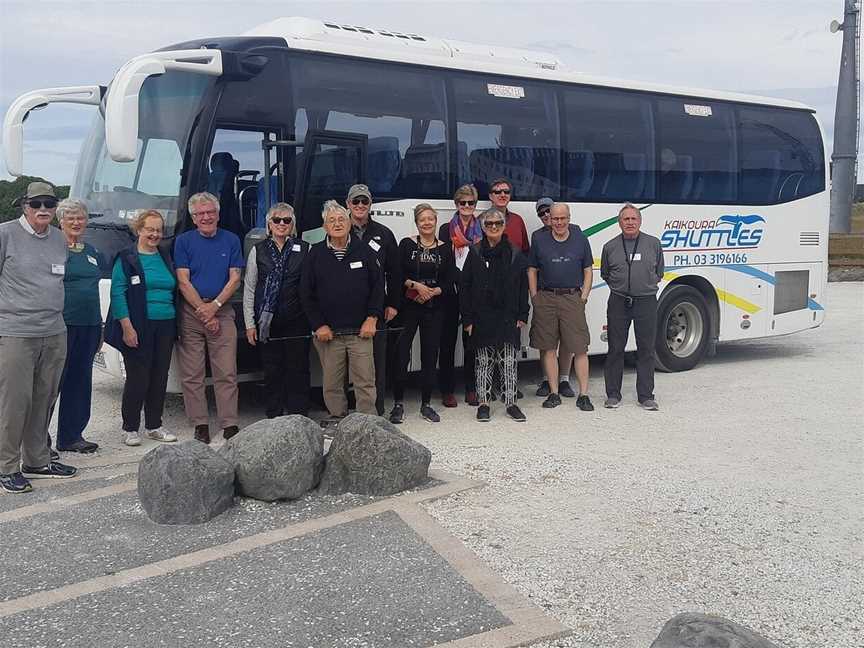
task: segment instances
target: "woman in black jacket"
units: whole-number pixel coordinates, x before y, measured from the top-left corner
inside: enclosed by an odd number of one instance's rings
[[[521,331],[528,319],[529,309],[527,274],[527,261],[519,249],[511,245],[504,233],[505,220],[502,214],[493,208],[482,213],[479,218],[483,232],[483,239],[471,249],[460,276],[460,303],[463,327],[471,337],[471,342],[476,351],[475,369],[479,404],[477,412],[477,421],[490,421],[490,401],[493,376],[496,364],[501,380],[507,415],[517,421],[525,421],[525,416],[516,404],[518,352],[521,346]]]
[[[293,207],[286,203],[277,203],[268,210],[267,219],[268,237],[251,248],[247,259],[243,299],[243,306],[247,340],[251,346],[260,345],[266,396],[266,417],[272,418],[286,414],[309,414],[310,373],[309,361],[310,341],[310,326],[301,306],[299,288],[302,267],[310,245],[296,237],[296,220]]]

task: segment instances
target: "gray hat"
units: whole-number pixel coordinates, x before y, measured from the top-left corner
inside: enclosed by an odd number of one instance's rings
[[[547,197],[543,197],[538,199],[535,205],[536,212],[540,212],[541,208],[547,207],[550,208],[555,203],[551,198]]]
[[[367,185],[363,184],[354,184],[349,190],[347,198],[349,202],[355,198],[363,196],[369,198],[370,202],[372,198],[371,193]]]
[[[39,197],[49,197],[56,198],[55,190],[53,186],[47,182],[37,181],[29,184],[24,198],[26,200]]]

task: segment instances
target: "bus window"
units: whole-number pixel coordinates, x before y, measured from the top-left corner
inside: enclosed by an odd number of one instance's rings
[[[146,143],[141,163],[140,174],[135,188],[139,191],[156,196],[178,196],[181,180],[179,170],[182,164],[182,156],[176,140],[150,139]]]
[[[514,197],[518,200],[533,200],[542,196],[557,198],[561,196],[560,167],[560,141],[556,97],[553,89],[519,80],[500,79],[486,76],[459,76],[453,78],[453,89],[457,128],[457,152],[459,184],[473,182],[482,197],[487,195],[492,181],[499,177],[507,177],[513,185]]]
[[[737,201],[737,150],[733,114],[733,109],[727,104],[707,103],[705,99],[661,98],[657,100],[657,119],[660,154],[660,200],[665,203],[731,203]]]
[[[564,91],[564,108],[566,112],[565,195],[566,200],[581,200],[602,202],[653,201],[656,195],[655,174],[655,144],[651,98],[642,95],[591,88],[578,88]]]

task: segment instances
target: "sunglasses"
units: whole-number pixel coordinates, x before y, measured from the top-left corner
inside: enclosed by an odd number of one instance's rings
[[[550,208],[546,208],[539,211],[538,210],[538,215],[541,217],[548,215],[551,211]]]
[[[495,189],[490,192],[490,193],[498,195],[502,194],[506,195],[510,195],[512,190],[508,189]]]
[[[476,201],[462,200],[458,201],[458,206],[474,206],[476,203]]]
[[[49,209],[53,209],[57,207],[58,203],[57,199],[52,199],[32,199],[27,201],[27,205],[33,209],[39,209],[43,208]]]
[[[503,220],[496,220],[494,221],[486,221],[485,223],[485,227],[489,228],[493,228],[504,227],[505,223]]]
[[[369,205],[370,203],[370,199],[365,197],[360,197],[352,199],[351,204],[356,206],[357,205]]]
[[[281,224],[288,225],[293,222],[293,217],[273,217],[269,220],[274,224]]]

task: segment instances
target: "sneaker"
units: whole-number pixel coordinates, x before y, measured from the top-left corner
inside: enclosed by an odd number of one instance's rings
[[[616,409],[620,407],[621,403],[621,399],[616,397],[607,397],[604,403],[604,407],[608,409]]]
[[[490,408],[487,404],[478,406],[476,417],[478,422],[486,422],[490,421],[491,417],[491,413]]]
[[[644,409],[650,411],[658,411],[659,407],[658,403],[653,399],[647,399],[640,402],[640,406]]]
[[[542,407],[549,409],[554,408],[562,404],[561,399],[559,395],[554,393],[550,393],[547,397],[542,404]]]
[[[390,413],[389,417],[389,421],[394,424],[402,424],[404,417],[404,405],[400,402],[396,402],[393,407]],[[422,414],[422,407],[421,412]]]
[[[124,444],[128,446],[141,446],[141,439],[140,435],[138,431],[128,431],[124,433]]]
[[[194,439],[203,443],[208,444],[210,443],[209,427],[207,424],[195,425]]]
[[[594,411],[594,407],[590,400],[589,396],[586,394],[582,394],[577,398],[576,403],[577,407],[582,411],[591,412],[589,411]]]
[[[50,454],[50,460],[53,461],[59,461],[60,457],[59,452],[53,449],[49,448]]]
[[[454,394],[450,393],[443,395],[442,402],[445,407],[450,408],[454,408],[458,406],[457,400]]]
[[[71,466],[52,461],[48,465],[40,467],[31,467],[22,465],[22,470],[23,476],[31,479],[48,478],[57,478],[62,479],[75,477],[77,473],[77,469]]]
[[[466,392],[465,401],[468,405],[476,407],[479,405],[479,401],[478,396],[476,391],[471,390]]]
[[[28,480],[20,472],[8,474],[0,474],[0,488],[7,492],[15,494],[24,493],[32,491],[32,486]]]
[[[515,404],[507,407],[506,412],[509,417],[515,421],[520,422],[526,421],[526,417],[519,407]]]
[[[87,441],[82,438],[66,446],[58,446],[58,450],[65,452],[75,452],[83,454],[87,454],[95,452],[99,446],[95,443]],[[57,460],[52,455],[51,459],[53,462]]]
[[[223,429],[223,437],[226,441],[235,436],[239,433],[239,428],[235,425],[231,425]]]
[[[559,383],[559,392],[560,396],[568,398],[572,398],[576,396],[576,394],[570,385],[569,381],[566,380]]]
[[[440,417],[434,409],[428,404],[422,404],[420,410],[420,414],[422,418],[430,422],[436,423],[440,422]]]
[[[541,397],[545,397],[549,396],[551,392],[549,383],[547,380],[543,380],[536,391],[534,396]]]
[[[159,428],[146,431],[146,437],[149,439],[169,443],[177,441],[177,437],[160,426]]]

